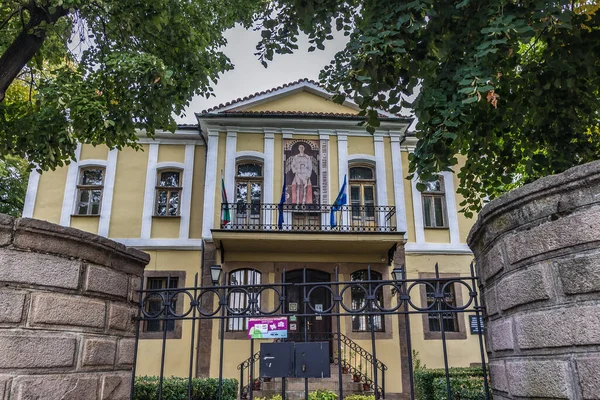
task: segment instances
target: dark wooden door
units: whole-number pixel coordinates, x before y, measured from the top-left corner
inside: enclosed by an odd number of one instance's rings
[[[304,312],[304,288],[301,286],[289,286],[286,290],[287,303],[286,304],[286,312],[293,314],[308,314],[305,316],[300,316],[296,317],[296,321],[290,321],[289,324],[295,324],[296,330],[289,330],[288,336],[288,340],[297,342],[312,341],[326,341],[330,342],[330,353],[332,353],[331,338],[332,340],[332,329],[331,316],[320,315],[317,311],[306,305],[306,312]],[[331,305],[331,292],[325,288],[316,288],[310,293],[309,300],[315,309],[327,310]],[[306,269],[306,283],[330,282],[330,274],[324,271],[312,270]],[[286,273],[286,283],[303,283],[303,270],[295,270]],[[307,286],[306,291],[308,296],[311,286]]]

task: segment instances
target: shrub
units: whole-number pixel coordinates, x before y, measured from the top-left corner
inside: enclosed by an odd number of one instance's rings
[[[335,392],[327,390],[316,390],[318,391],[310,392],[308,396],[308,400],[336,400],[338,396]]]
[[[470,376],[468,377],[454,377],[450,378],[450,383],[452,395],[451,400],[455,399],[468,400],[485,400],[485,392],[483,382],[483,377],[478,377]],[[433,382],[434,392],[434,398],[437,400],[449,400],[447,397],[447,387],[445,378],[435,378]]]
[[[445,369],[432,369],[422,368],[414,370],[415,395],[418,400],[439,400],[446,399],[445,382]],[[480,378],[476,380],[481,386],[481,390],[483,393],[483,370],[479,367],[470,367],[468,368],[450,368],[449,372],[451,383],[451,388],[461,388],[464,379],[473,378]],[[437,378],[443,382],[444,393],[443,397],[437,397],[436,386],[434,382]],[[475,385],[475,382],[469,382],[469,385]]]
[[[133,400],[154,400],[158,399],[159,377],[153,376],[142,376],[135,378],[134,393]],[[163,383],[162,396],[163,400],[182,400],[187,399],[188,387],[188,378],[173,377],[163,379]],[[218,397],[218,379],[212,378],[204,378],[202,379],[192,379],[192,400],[216,400]],[[222,394],[222,400],[233,400],[237,399],[238,383],[236,379],[223,379]]]
[[[362,395],[354,394],[345,397],[345,400],[375,400],[375,396],[373,395]]]

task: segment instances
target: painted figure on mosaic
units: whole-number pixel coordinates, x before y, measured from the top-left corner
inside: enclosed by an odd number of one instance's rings
[[[286,180],[288,183],[287,191],[288,195],[287,200],[288,204],[298,204],[302,205],[313,204],[318,204],[319,200],[319,193],[318,178],[319,166],[318,162],[319,152],[319,142],[310,140],[287,140],[284,144],[285,166]]]

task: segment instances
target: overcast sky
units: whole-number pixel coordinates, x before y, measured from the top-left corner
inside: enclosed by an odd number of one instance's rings
[[[260,91],[266,90],[293,81],[304,78],[318,80],[319,71],[332,60],[335,54],[343,48],[346,42],[345,37],[341,34],[336,35],[334,40],[326,42],[324,51],[307,52],[308,42],[306,37],[299,38],[299,49],[293,55],[276,55],[266,70],[260,63],[254,54],[256,46],[260,39],[260,32],[250,31],[238,27],[229,31],[225,35],[228,41],[225,52],[235,66],[234,70],[225,73],[214,88],[216,97],[207,98],[195,97],[185,115],[177,118],[177,123],[192,124],[197,123],[194,113],[219,104]]]

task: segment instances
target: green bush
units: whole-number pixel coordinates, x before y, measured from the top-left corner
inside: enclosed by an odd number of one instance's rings
[[[338,396],[335,392],[327,390],[316,390],[318,391],[310,392],[308,396],[308,400],[336,400]]]
[[[421,368],[414,371],[415,395],[418,400],[446,400],[445,369],[433,369]],[[478,367],[470,367],[468,368],[449,368],[451,387],[454,393],[454,388],[460,389],[465,382],[464,380],[468,380],[469,389],[464,393],[470,392],[478,382],[483,393],[483,370]],[[438,380],[443,381],[443,397],[438,397],[440,392],[435,389],[439,386]],[[464,397],[464,399],[475,399],[479,397]],[[479,378],[472,381],[468,378]],[[458,398],[463,399],[463,397]]]
[[[134,395],[133,400],[153,400],[158,399],[159,377],[153,376],[142,376],[135,378]],[[183,400],[187,399],[188,387],[188,378],[171,377],[163,379],[162,400]],[[211,378],[205,379],[192,379],[192,400],[216,400],[218,397],[218,379]],[[233,400],[237,399],[238,391],[238,383],[236,379],[223,379],[222,394],[222,400]]]
[[[452,395],[451,400],[455,399],[466,400],[485,400],[485,393],[483,381],[483,377],[478,377],[470,376],[468,377],[454,377],[450,378],[450,383]],[[434,390],[434,398],[437,400],[448,400],[447,395],[447,387],[445,378],[435,378],[433,382]]]
[[[345,397],[345,400],[375,400],[375,396],[373,395],[362,395],[354,394]]]

